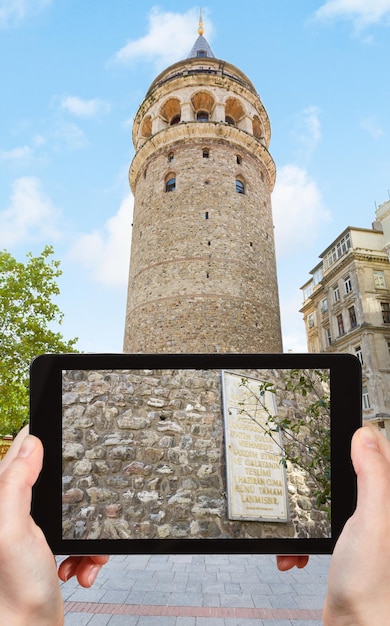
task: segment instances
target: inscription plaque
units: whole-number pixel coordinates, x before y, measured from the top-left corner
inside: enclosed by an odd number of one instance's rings
[[[267,381],[248,377],[223,370],[223,396],[226,456],[228,508],[228,518],[236,520],[279,522],[289,522],[288,495],[285,468],[283,462],[283,445],[280,431],[270,433],[267,419],[270,415],[275,416],[277,412],[275,393],[268,391],[264,385]]]

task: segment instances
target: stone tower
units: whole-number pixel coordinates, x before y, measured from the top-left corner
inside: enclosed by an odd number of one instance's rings
[[[271,201],[271,194],[275,179],[275,165],[269,153],[270,125],[267,113],[252,83],[242,71],[230,64],[216,58],[203,34],[203,26],[200,20],[198,36],[188,58],[165,69],[152,83],[136,115],[133,128],[133,141],[136,152],[129,171],[130,185],[135,198],[124,348],[124,352],[184,352],[281,352],[282,348]]]

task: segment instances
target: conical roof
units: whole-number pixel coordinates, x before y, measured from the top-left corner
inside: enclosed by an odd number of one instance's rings
[[[194,58],[198,57],[203,58],[201,57],[216,58],[212,50],[205,37],[201,33],[196,40],[187,58]]]

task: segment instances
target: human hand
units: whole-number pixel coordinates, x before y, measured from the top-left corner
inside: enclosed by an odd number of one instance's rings
[[[351,455],[357,477],[358,487],[358,498],[356,511],[346,524],[336,545],[330,566],[328,588],[323,617],[323,626],[382,626],[389,623],[390,615],[390,570],[389,566],[390,546],[389,522],[390,518],[390,443],[373,427],[363,427],[356,432],[352,441]]]
[[[29,626],[55,626],[64,624],[63,606],[54,558],[42,532],[30,516],[31,490],[42,468],[43,450],[41,442],[35,437],[29,434],[26,426],[16,438],[6,456],[0,464],[0,626],[16,626],[29,624]],[[103,564],[109,559],[105,556],[89,557],[69,557],[60,565],[59,574],[62,580],[68,580],[71,576],[76,575],[80,584],[86,587],[91,586]]]
[[[0,466],[0,626],[54,626],[63,625],[64,619],[63,604],[58,581],[55,561],[42,532],[30,516],[31,490],[41,470],[43,455],[42,443],[36,437],[27,434],[27,430],[23,429],[14,442]]]

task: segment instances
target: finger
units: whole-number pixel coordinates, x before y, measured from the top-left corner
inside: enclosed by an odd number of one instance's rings
[[[60,579],[64,582],[68,581],[72,577],[76,575],[78,565],[82,557],[71,556],[64,560],[60,565],[58,569],[58,575]]]
[[[23,532],[23,523],[28,524],[31,505],[31,490],[38,477],[42,467],[43,455],[43,448],[39,439],[31,435],[27,435],[23,440],[18,450],[17,455],[0,475],[0,511],[1,509],[0,522],[2,532],[12,531],[14,535],[15,520],[18,520],[18,526],[19,532]],[[7,525],[11,528],[6,529]]]
[[[277,566],[280,571],[286,571],[296,567],[300,569],[306,566],[310,557],[306,555],[277,555],[276,560],[277,558]]]
[[[62,562],[58,570],[58,577],[65,582],[73,576],[77,576],[78,581],[82,586],[87,587],[91,586],[96,578],[98,573],[103,565],[108,561],[109,557],[104,555],[99,555],[95,556],[71,556]]]
[[[0,475],[4,471],[17,456],[23,441],[28,434],[29,430],[29,426],[27,425],[17,435],[2,461],[0,463]]]

